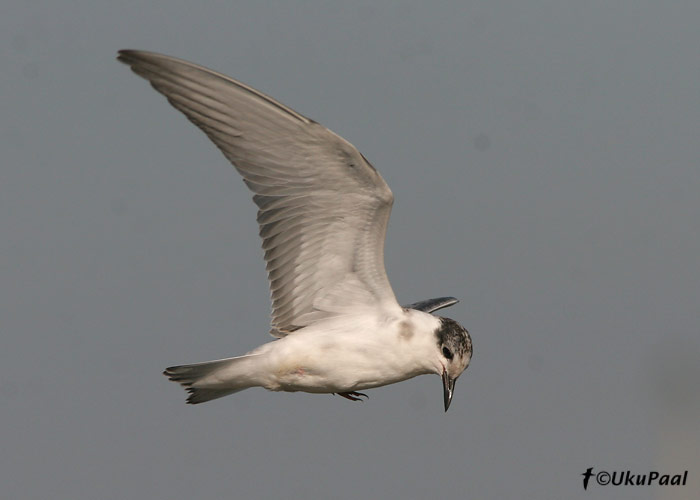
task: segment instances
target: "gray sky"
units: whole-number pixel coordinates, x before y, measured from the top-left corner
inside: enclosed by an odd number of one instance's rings
[[[3,499],[244,498],[694,498],[700,489],[700,196],[700,34],[698,1],[541,1],[415,2],[269,3],[59,0],[26,2],[8,1],[0,18],[0,303],[0,482]],[[185,393],[159,373],[166,366],[240,354],[268,340],[268,290],[250,195],[232,167],[206,138],[147,84],[113,59],[120,47],[154,50],[194,61],[248,83],[337,132],[357,146],[386,178],[396,197],[386,248],[388,273],[400,302],[453,294],[463,302],[444,312],[471,330],[475,352],[471,368],[460,378],[450,412],[443,414],[441,381],[431,375],[372,391],[362,404],[327,395],[282,394],[256,389],[197,407],[184,405]],[[689,468],[689,487],[673,488],[581,486],[586,468],[679,473]]]

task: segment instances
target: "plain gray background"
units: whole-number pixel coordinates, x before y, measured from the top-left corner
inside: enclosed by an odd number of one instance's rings
[[[700,487],[700,199],[700,2],[598,1],[346,2],[8,1],[0,14],[0,495],[3,499],[376,498],[697,498]],[[159,373],[166,366],[240,354],[268,340],[268,290],[250,195],[232,167],[206,138],[147,84],[113,59],[120,48],[155,50],[194,61],[244,81],[341,134],[358,147],[385,177],[396,197],[386,249],[388,273],[400,302],[454,294],[462,303],[443,312],[465,324],[473,336],[475,353],[470,369],[460,378],[450,412],[443,414],[441,380],[432,375],[371,391],[368,403],[352,403],[331,395],[283,394],[252,390],[197,407],[184,405],[185,393]],[[582,473],[587,469],[690,472],[686,488],[582,486]]]

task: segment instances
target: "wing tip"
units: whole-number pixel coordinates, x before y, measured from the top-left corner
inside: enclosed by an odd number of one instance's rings
[[[408,309],[414,309],[428,313],[432,313],[440,309],[452,306],[461,301],[454,297],[449,296],[447,297],[441,297],[419,301],[402,307]]]

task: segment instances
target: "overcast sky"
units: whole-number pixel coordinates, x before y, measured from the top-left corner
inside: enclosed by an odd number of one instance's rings
[[[318,2],[149,1],[4,1],[0,26],[0,493],[2,499],[383,498],[603,498],[607,499],[698,498],[700,491],[700,6],[699,1],[632,1]],[[253,389],[200,406],[185,406],[185,392],[159,373],[167,366],[238,355],[268,340],[269,295],[251,197],[235,171],[206,137],[114,56],[121,47],[152,50],[191,60],[246,82],[339,133],[359,148],[387,180],[396,198],[386,246],[387,270],[401,303],[445,295],[460,297],[461,303],[442,312],[467,326],[475,343],[472,365],[459,381],[449,413],[444,414],[440,377],[426,376],[369,392],[369,402],[353,403],[332,395],[286,394]],[[690,472],[687,487],[582,487],[582,472],[609,470]]]

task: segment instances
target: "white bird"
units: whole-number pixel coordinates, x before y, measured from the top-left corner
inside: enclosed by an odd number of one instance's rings
[[[239,172],[254,195],[272,299],[272,335],[278,338],[242,356],[168,368],[163,373],[189,391],[188,404],[198,404],[257,386],[273,391],[335,393],[353,401],[367,396],[359,391],[395,383],[423,374],[438,374],[442,377],[445,412],[450,406],[456,379],[467,368],[473,351],[469,332],[454,320],[429,314],[458,301],[450,297],[432,299],[403,307],[398,304],[384,268],[384,240],[393,200],[392,192],[378,172],[353,145],[324,127],[258,91],[231,78],[183,60],[145,51],[121,50],[118,59],[147,81],[212,140]]]

